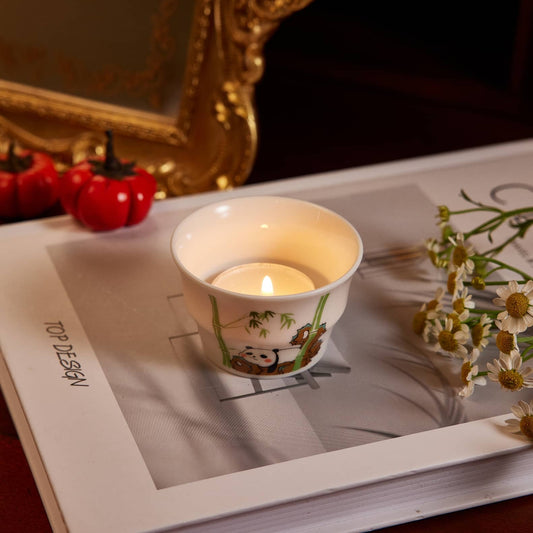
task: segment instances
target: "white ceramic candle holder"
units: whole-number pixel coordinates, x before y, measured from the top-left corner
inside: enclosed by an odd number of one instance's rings
[[[333,327],[344,311],[351,280],[362,259],[363,247],[359,234],[344,218],[326,208],[304,201],[284,197],[259,196],[229,199],[201,208],[183,220],[174,231],[171,242],[171,252],[181,274],[185,301],[188,311],[197,322],[205,355],[219,368],[240,376],[262,378],[276,378],[293,375],[311,368],[323,355]],[[272,286],[253,292],[254,276],[272,273]],[[277,280],[285,286],[278,295],[276,286]],[[284,278],[284,267],[291,268]],[[231,278],[228,286],[223,278]]]

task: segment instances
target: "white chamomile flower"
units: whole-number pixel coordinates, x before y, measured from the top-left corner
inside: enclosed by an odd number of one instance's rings
[[[485,313],[481,315],[478,323],[471,327],[470,331],[472,343],[474,347],[480,350],[484,349],[489,343],[489,339],[491,336],[491,332],[492,320]]]
[[[498,297],[493,300],[494,305],[504,306],[505,310],[498,314],[498,320],[500,320],[502,328],[512,334],[523,332],[533,325],[533,280],[529,280],[526,284],[521,286],[514,279],[505,287],[501,287],[496,290]]]
[[[436,342],[434,345],[434,349],[451,355],[457,357],[465,357],[468,352],[465,345],[468,339],[468,334],[462,329],[454,329],[454,320],[451,318],[446,318],[444,326],[442,324],[440,320],[435,321],[431,335],[436,338]]]
[[[513,433],[521,433],[530,439],[533,439],[533,400],[529,402],[529,403],[523,400],[519,400],[517,404],[513,405],[511,408],[513,415],[517,418],[506,420],[508,429]]]
[[[474,262],[470,257],[475,254],[472,246],[466,246],[464,239],[464,235],[461,233],[457,233],[455,237],[449,237],[449,240],[454,246],[451,259],[449,263],[449,269],[452,271],[462,266],[464,266],[466,272],[470,275],[473,271],[475,266]]]
[[[529,367],[522,368],[522,359],[518,350],[514,350],[509,354],[500,353],[499,359],[494,359],[493,363],[487,363],[488,377],[491,381],[499,382],[502,388],[512,391],[518,391],[524,388],[529,388],[533,387],[533,368]]]
[[[425,239],[425,245],[429,258],[434,266],[438,268],[442,268],[447,266],[447,260],[440,257],[441,247],[437,240],[433,238]]]
[[[449,272],[447,280],[447,289],[448,293],[452,295],[452,299],[456,297],[458,293],[462,291],[464,287],[464,281],[466,277],[466,273],[464,265],[461,265],[460,267],[450,272]]]
[[[469,331],[469,327],[466,323],[469,317],[469,310],[465,310],[459,314],[454,311],[445,316],[453,321],[453,331],[461,330],[466,333],[470,332]]]
[[[454,310],[457,314],[462,314],[465,310],[474,309],[475,307],[475,303],[472,299],[472,295],[468,293],[468,288],[464,288],[458,292],[452,302],[452,306]]]
[[[434,323],[435,322],[428,321],[423,331],[422,336],[423,340],[429,345],[434,346],[438,343],[438,337]]]
[[[445,292],[443,288],[441,287],[436,289],[435,298],[426,303],[423,303],[418,312],[413,316],[412,327],[414,332],[419,335],[422,334],[428,322],[441,316],[443,305],[441,300]]]
[[[428,317],[430,320],[441,316],[443,307],[442,299],[445,293],[445,291],[442,287],[438,287],[436,290],[434,299],[433,299],[426,304],[426,309]]]
[[[438,212],[437,217],[439,220],[439,224],[442,223],[446,224],[450,219],[450,212],[449,208],[445,205],[439,205],[438,208]]]
[[[502,322],[496,319],[495,324],[498,328],[500,330],[497,334],[495,338],[495,343],[497,347],[501,353],[510,354],[514,350],[518,350],[517,339],[517,335],[509,332],[503,328]]]
[[[462,367],[461,368],[461,379],[464,385],[464,386],[459,392],[459,396],[468,397],[472,395],[474,391],[474,386],[478,385],[482,386],[486,385],[486,379],[482,376],[476,376],[479,372],[479,368],[477,364],[473,364],[477,361],[480,353],[479,349],[474,348],[468,356],[464,358]]]

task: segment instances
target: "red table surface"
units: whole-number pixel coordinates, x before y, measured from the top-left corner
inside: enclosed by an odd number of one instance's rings
[[[44,533],[52,531],[16,431],[3,397],[0,395],[0,532],[5,533]],[[474,508],[383,529],[382,532],[436,532],[440,533],[464,531],[469,532],[524,532],[533,530],[533,495]]]

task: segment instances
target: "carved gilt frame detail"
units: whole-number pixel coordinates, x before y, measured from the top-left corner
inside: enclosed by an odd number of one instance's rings
[[[154,174],[159,182],[158,199],[215,189],[225,190],[243,184],[251,171],[257,150],[256,112],[253,102],[255,85],[262,77],[264,70],[263,47],[284,18],[309,4],[313,0],[196,0],[186,71],[178,115],[174,118],[130,109],[0,80],[0,149],[13,139],[23,146],[48,152],[54,157],[60,170],[88,156],[102,153],[105,142],[104,130],[114,130],[116,150],[122,157],[135,160]],[[169,4],[175,0],[161,0],[161,5]]]

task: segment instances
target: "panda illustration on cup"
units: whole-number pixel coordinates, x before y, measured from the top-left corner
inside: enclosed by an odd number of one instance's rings
[[[292,346],[283,348],[261,348],[250,346],[246,346],[242,349],[232,358],[232,367],[237,370],[250,374],[261,375],[270,375],[284,373],[286,372],[285,367],[287,363],[293,364],[296,357],[299,351],[299,347]]]
[[[266,373],[274,373],[279,361],[279,349],[269,349],[255,348],[251,346],[247,346],[237,354],[249,363],[257,365],[262,368],[266,368]]]
[[[232,356],[231,365],[234,369],[247,374],[258,375],[269,375],[284,374],[293,370],[296,358],[309,337],[311,325],[307,324],[303,327],[298,329],[297,332],[291,339],[288,346],[271,349],[267,348],[256,347],[248,345],[241,349],[238,349],[236,354]],[[326,330],[325,324],[321,324],[312,343],[308,345],[305,354],[303,354],[303,362],[306,366],[309,362],[318,352],[322,343],[321,336]]]

